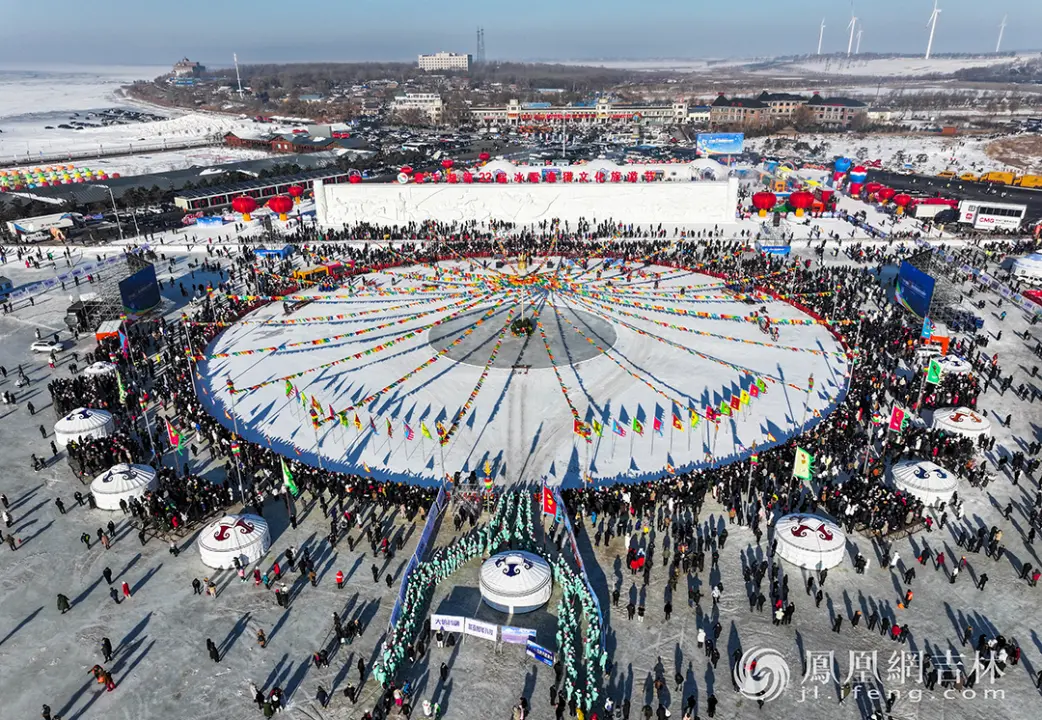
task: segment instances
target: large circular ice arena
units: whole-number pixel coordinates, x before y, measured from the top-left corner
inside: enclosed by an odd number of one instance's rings
[[[447,474],[473,472],[500,484],[544,479],[551,484],[637,480],[736,460],[784,440],[821,420],[845,393],[850,367],[846,350],[823,318],[812,317],[787,300],[757,291],[755,277],[735,287],[693,269],[597,257],[595,246],[584,268],[569,258],[452,259],[428,265],[405,265],[365,274],[334,290],[305,289],[285,300],[268,303],[224,331],[206,348],[202,375],[213,414],[248,438],[318,466],[413,482],[438,482]]]

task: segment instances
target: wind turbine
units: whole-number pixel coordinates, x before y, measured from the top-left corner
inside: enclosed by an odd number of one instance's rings
[[[826,25],[825,24],[825,19],[823,18],[821,22],[819,33],[819,39],[817,49],[817,54],[821,56],[822,50],[823,36]]]
[[[848,58],[851,54],[853,46],[856,26],[858,18],[852,15],[850,22],[848,25],[849,35],[847,53]]]
[[[999,32],[995,52],[998,53],[1000,52],[1001,45],[1005,28],[1007,24],[1007,16],[1005,14],[999,27]],[[819,53],[820,55],[820,48]]]
[[[859,28],[857,32],[856,41],[855,51],[855,55],[860,55],[860,46],[862,37],[863,29]]]
[[[925,57],[925,59],[929,59],[931,54],[933,41],[938,17],[941,12],[937,5],[937,0],[934,0],[933,10],[927,24],[930,29],[929,37]]]

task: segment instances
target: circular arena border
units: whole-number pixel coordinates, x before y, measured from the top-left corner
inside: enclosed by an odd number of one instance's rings
[[[842,334],[825,319],[798,302],[753,282],[740,293],[728,288],[737,281],[708,269],[667,262],[632,267],[633,260],[594,258],[604,266],[618,264],[629,273],[658,274],[663,283],[670,279],[664,272],[712,283],[705,288],[721,292],[714,302],[750,302],[792,317],[775,317],[775,323],[823,329],[826,333],[812,333],[817,347],[804,347],[695,329],[688,330],[719,343],[721,337],[742,346],[762,347],[808,353],[810,358],[837,358],[834,366],[826,361],[816,385],[813,377],[763,377],[754,372],[738,372],[739,378],[721,393],[706,393],[706,385],[691,393],[680,391],[672,394],[700,398],[684,407],[665,403],[670,383],[653,373],[643,376],[616,345],[628,336],[643,335],[644,348],[659,345],[657,334],[672,323],[652,317],[670,309],[657,303],[613,304],[588,294],[584,304],[543,300],[537,319],[541,327],[526,340],[548,359],[548,317],[561,328],[560,339],[574,331],[581,340],[570,345],[594,348],[592,355],[569,358],[567,348],[542,368],[532,363],[507,363],[505,322],[507,310],[491,314],[481,337],[469,351],[446,341],[450,333],[444,321],[413,335],[416,345],[396,352],[403,356],[423,346],[449,361],[437,365],[431,377],[442,378],[454,367],[469,367],[469,379],[438,387],[443,407],[403,403],[401,382],[371,394],[374,372],[351,367],[354,382],[335,382],[322,370],[322,388],[305,380],[284,382],[287,401],[277,410],[270,396],[263,410],[245,400],[255,390],[224,360],[260,353],[233,349],[240,339],[232,338],[245,320],[261,327],[273,317],[255,319],[287,296],[330,302],[331,297],[298,289],[263,299],[209,342],[199,370],[209,388],[202,400],[211,414],[247,440],[267,445],[280,454],[330,470],[366,474],[377,479],[429,485],[439,483],[446,474],[461,472],[503,484],[545,478],[550,484],[641,482],[671,473],[730,464],[784,442],[819,423],[845,397],[853,358]],[[624,401],[599,416],[595,399],[584,409],[572,397],[590,398],[594,389],[579,373],[598,364],[611,367],[614,375],[634,385],[643,384],[650,403]],[[387,273],[438,268],[445,273],[495,257],[489,254],[443,255],[424,263],[408,259],[353,270],[349,275],[388,280]],[[547,387],[556,385],[571,412],[565,425],[557,418],[550,428],[535,424],[535,433],[527,433],[533,414],[547,421]],[[473,411],[485,381],[503,386],[496,390],[499,400],[482,422]],[[617,336],[607,341],[575,321],[581,314],[607,321]],[[697,339],[686,351],[700,360],[706,358],[733,369],[741,366],[700,351]],[[763,415],[764,399],[784,394],[783,426],[775,409]],[[271,347],[272,354],[287,355],[285,345],[330,345],[326,342],[293,342]],[[500,338],[489,363],[482,364],[479,349],[494,343]],[[404,305],[399,293],[385,293],[383,302],[396,309]],[[263,379],[265,389],[274,384],[280,395],[284,379],[281,373]],[[560,268],[574,261],[563,253],[551,256]],[[489,426],[502,425],[496,429],[503,442],[487,441]],[[654,319],[650,329],[641,333],[637,323],[646,317]],[[571,323],[558,317],[562,308],[576,311]],[[534,296],[530,296],[526,316],[536,315]],[[429,320],[440,312],[423,306],[422,313]],[[555,439],[559,451],[548,450],[546,438]],[[248,362],[251,370],[263,365],[254,357]],[[293,413],[292,419],[277,420],[283,412]],[[730,447],[719,437],[732,434]],[[233,378],[234,394],[229,392],[227,380]],[[459,406],[444,403],[465,398]],[[734,326],[749,326],[748,317]],[[628,461],[625,468],[616,460],[621,457]],[[559,288],[544,295],[562,295]],[[727,406],[738,404],[728,417]],[[296,326],[279,324],[283,331]],[[320,424],[311,428],[317,413]],[[519,385],[508,394],[506,386]],[[618,329],[609,321],[618,318]]]

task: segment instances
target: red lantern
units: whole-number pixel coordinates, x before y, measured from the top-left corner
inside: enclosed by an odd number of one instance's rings
[[[350,184],[357,184],[362,182],[362,179],[360,175],[350,175],[348,179]]]
[[[454,165],[454,160],[447,158],[441,161],[441,167],[446,170],[451,169]]]
[[[883,186],[881,183],[874,181],[865,184],[864,187],[865,191],[870,195],[874,194],[880,190]]]
[[[897,208],[897,214],[904,214],[905,208],[912,200],[911,196],[906,193],[895,194],[893,201]]]
[[[876,194],[879,200],[884,204],[892,199],[898,192],[892,188],[886,187],[882,187]]]
[[[294,199],[294,203],[299,203],[304,193],[304,189],[299,185],[292,185],[287,188],[287,192],[290,197]]]
[[[814,197],[812,193],[805,191],[798,191],[792,193],[789,198],[789,204],[796,212],[796,217],[801,217],[806,209],[811,208],[814,201]]]
[[[287,213],[293,208],[293,202],[291,198],[285,195],[278,195],[273,197],[268,201],[267,205],[269,209],[278,214],[281,221],[287,221]]]
[[[411,175],[413,172],[413,168],[410,166],[405,166],[401,167],[400,172],[407,175]]]
[[[752,197],[752,205],[757,210],[760,217],[765,217],[767,212],[775,207],[777,201],[777,197],[773,192],[756,192]]]
[[[242,214],[244,221],[249,222],[251,213],[257,209],[257,204],[255,199],[246,195],[242,195],[233,199],[232,204],[233,211]]]
[[[481,152],[478,157],[480,162],[488,162],[491,157],[490,153],[486,152]]]

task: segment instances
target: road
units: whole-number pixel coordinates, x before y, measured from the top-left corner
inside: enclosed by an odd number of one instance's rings
[[[922,196],[932,196],[955,197],[960,199],[1022,204],[1027,206],[1026,218],[1030,223],[1042,217],[1042,191],[1015,187],[990,185],[939,178],[935,176],[905,175],[879,170],[871,170],[868,174],[868,181],[877,181],[895,189]]]

